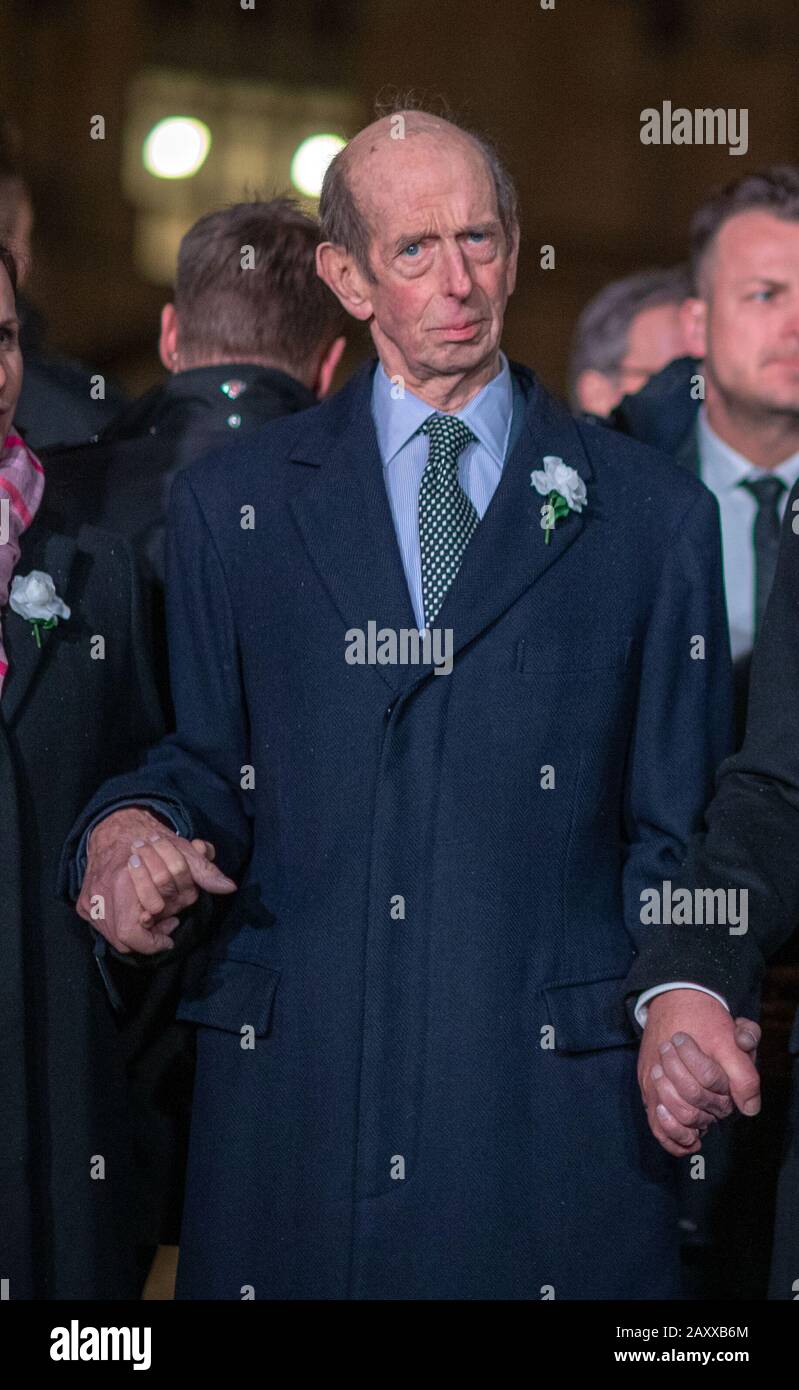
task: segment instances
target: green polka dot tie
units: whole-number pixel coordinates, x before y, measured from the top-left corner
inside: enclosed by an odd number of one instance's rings
[[[460,485],[458,477],[458,457],[465,447],[477,437],[458,417],[434,413],[422,425],[419,429],[430,437],[428,459],[420,484],[418,501],[423,603],[426,627],[432,626],[459,568],[467,545],[480,520],[471,501]]]

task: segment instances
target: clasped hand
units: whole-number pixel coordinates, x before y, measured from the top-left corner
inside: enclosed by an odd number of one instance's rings
[[[708,994],[692,989],[672,989],[651,999],[639,1053],[638,1080],[652,1133],[669,1153],[679,1157],[699,1152],[702,1138],[711,1125],[737,1111],[750,1117],[760,1111],[760,1079],[754,1060],[761,1035],[759,1024],[746,1018],[733,1018],[720,1002]]]
[[[98,930],[119,953],[153,954],[174,948],[171,936],[179,922],[179,912],[196,902],[201,890],[216,894],[236,892],[237,885],[214,864],[214,846],[202,839],[186,840],[141,807],[126,807],[111,814],[96,826],[89,837],[87,867],[75,910]]]

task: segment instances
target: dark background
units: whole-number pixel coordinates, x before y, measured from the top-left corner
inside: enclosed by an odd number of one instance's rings
[[[519,284],[509,309],[505,347],[538,370],[549,385],[562,390],[570,335],[581,304],[607,280],[648,265],[674,262],[683,256],[689,213],[711,187],[754,167],[797,158],[799,11],[794,0],[555,0],[554,10],[542,10],[538,0],[436,0],[428,5],[376,0],[257,0],[254,11],[242,11],[238,0],[4,0],[0,17],[0,73],[4,112],[16,123],[36,211],[34,270],[27,289],[49,318],[51,344],[114,374],[132,391],[143,389],[162,375],[155,351],[158,312],[170,287],[148,282],[135,266],[136,211],[121,179],[131,86],[141,73],[157,67],[188,74],[200,82],[225,78],[301,89],[336,88],[349,92],[364,124],[386,84],[440,102],[496,140],[519,184],[524,242]],[[640,112],[665,100],[689,107],[746,107],[749,111],[749,153],[731,157],[726,147],[642,146]],[[202,190],[207,208],[230,199],[230,182],[215,191],[210,158]],[[556,247],[556,269],[541,270],[538,249],[546,242]],[[106,140],[89,139],[90,118],[98,112],[106,117]],[[364,344],[356,342],[346,361],[352,366]],[[285,179],[257,192],[283,191]]]

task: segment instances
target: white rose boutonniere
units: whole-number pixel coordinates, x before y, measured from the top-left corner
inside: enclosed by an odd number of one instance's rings
[[[33,570],[25,577],[17,576],[13,578],[9,595],[9,606],[22,617],[31,622],[33,635],[39,648],[41,648],[40,628],[50,629],[56,626],[59,618],[68,619],[72,610],[57,596],[54,583],[50,575],[44,572]]]
[[[587,501],[587,493],[584,481],[574,469],[566,465],[559,456],[543,456],[544,469],[531,471],[531,485],[547,499],[541,509],[541,526],[545,531],[545,540],[548,544],[557,521],[568,514],[571,509],[580,513]]]

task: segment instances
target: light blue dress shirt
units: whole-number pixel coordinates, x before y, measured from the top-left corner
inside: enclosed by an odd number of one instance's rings
[[[379,362],[374,373],[371,404],[390,507],[417,626],[424,628],[418,512],[418,492],[428,457],[429,437],[416,432],[435,409],[405,388],[401,393]],[[459,481],[481,520],[499,483],[508,450],[514,407],[513,383],[507,358],[500,351],[500,370],[461,411],[451,412],[464,422],[477,438],[461,452],[458,463]]]

